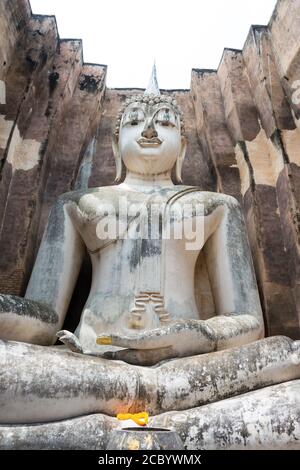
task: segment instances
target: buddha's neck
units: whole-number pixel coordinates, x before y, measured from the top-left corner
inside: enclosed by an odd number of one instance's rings
[[[156,175],[146,175],[135,173],[127,170],[126,178],[122,184],[123,187],[133,188],[138,188],[142,189],[143,188],[148,190],[155,189],[161,187],[173,187],[174,185],[171,179],[171,173],[170,171]]]

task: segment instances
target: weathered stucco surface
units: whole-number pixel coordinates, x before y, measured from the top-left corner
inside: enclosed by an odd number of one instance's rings
[[[294,450],[299,449],[300,421],[300,380],[268,387],[262,390],[252,392],[236,397],[183,412],[172,412],[150,418],[148,426],[157,427],[166,427],[177,431],[183,442],[186,449],[193,450],[213,449],[220,450],[232,450],[255,449],[262,450],[271,449]],[[122,428],[122,423],[115,418],[99,414],[94,414],[74,419],[66,420],[54,423],[19,426],[0,425],[0,449],[14,448],[19,449],[106,449],[112,430]],[[278,410],[274,418],[274,409]],[[123,426],[129,426],[127,421]]]
[[[204,405],[275,384],[300,378],[300,343],[285,337],[272,337],[243,346],[223,351],[163,362],[159,365],[151,368],[130,365],[123,362],[115,361],[69,352],[57,347],[44,347],[10,341],[0,341],[0,363],[2,372],[0,388],[0,423],[22,423],[45,422],[80,416],[85,414],[101,412],[115,417],[118,412],[140,412],[146,410],[153,416],[167,411],[184,410]]]
[[[183,169],[183,184],[200,186],[204,190],[220,191],[235,196],[243,205],[268,333],[300,337],[299,207],[300,191],[299,148],[300,142],[299,125],[300,107],[297,88],[300,72],[299,14],[300,0],[279,0],[268,26],[252,26],[242,51],[225,49],[218,70],[192,69],[191,90],[166,91],[175,96],[184,112],[188,147]],[[0,77],[0,242],[7,254],[0,259],[0,293],[24,294],[34,260],[51,206],[60,194],[70,190],[113,184],[115,168],[111,144],[111,132],[118,109],[125,99],[138,90],[106,89],[105,84],[106,66],[82,63],[82,45],[80,40],[59,40],[55,17],[32,15],[28,0],[2,0],[0,7],[1,28]],[[81,294],[87,291],[90,268],[87,263],[79,281]],[[72,303],[72,311],[79,312],[85,300],[83,294]],[[204,301],[209,305],[212,300],[208,297]]]
[[[174,412],[156,417],[151,420],[152,425],[176,429],[184,443],[186,449],[229,450],[239,450],[243,449],[254,450],[280,449],[285,450],[299,449],[300,417],[300,380],[265,388],[262,390],[248,393],[239,397],[226,400],[184,412]]]
[[[280,336],[235,350],[192,358],[185,362],[171,361],[151,370],[94,359],[84,367],[74,354],[66,352],[66,361],[62,368],[60,355],[51,349],[17,343],[0,342],[6,367],[11,360],[15,376],[5,367],[2,377],[0,448],[105,448],[110,430],[118,425],[115,419],[97,413],[115,414],[119,410],[138,411],[146,406],[152,415],[151,424],[177,429],[187,449],[218,448],[299,448],[299,381],[274,384],[299,378],[299,344]],[[236,197],[242,204],[256,272],[268,335],[283,334],[295,339],[300,338],[300,303],[299,234],[300,172],[299,168],[300,120],[299,80],[300,74],[300,0],[279,0],[268,26],[252,26],[242,51],[225,48],[218,70],[192,70],[191,90],[165,91],[177,99],[185,115],[188,148],[183,170],[183,184],[199,186],[203,191],[217,191]],[[51,206],[63,192],[110,185],[116,175],[111,145],[111,134],[117,110],[126,98],[138,90],[108,90],[105,85],[106,65],[83,64],[81,40],[60,40],[54,17],[31,14],[28,0],[3,0],[0,5],[0,228],[0,245],[5,248],[5,256],[0,257],[0,293],[23,295],[25,291]],[[76,313],[82,308],[90,280],[90,268],[86,263],[77,284],[70,308],[74,328]],[[24,426],[4,424],[32,420],[36,410],[38,421],[71,417],[68,421]],[[199,302],[204,302],[207,319],[214,307],[211,294],[200,290],[195,294]],[[47,331],[42,332],[41,345],[58,321],[49,309]],[[77,269],[61,275],[71,282],[64,287],[71,291],[76,283]],[[26,327],[26,315],[20,324],[18,314],[7,316],[7,322],[18,323],[20,330]],[[56,402],[47,407],[50,390],[56,394]],[[14,297],[0,296],[0,302],[15,302]],[[37,331],[41,320],[31,311]],[[73,257],[63,249],[55,255]],[[70,231],[70,224],[66,223],[60,230]],[[75,416],[88,413],[96,414],[79,418]],[[128,374],[132,374],[132,382],[128,387]],[[40,276],[34,282],[37,292]],[[10,339],[8,326],[4,339]],[[32,354],[36,349],[38,359],[34,360]],[[202,268],[199,263],[198,280]]]

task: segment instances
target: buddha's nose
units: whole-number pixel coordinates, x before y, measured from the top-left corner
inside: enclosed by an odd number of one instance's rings
[[[159,136],[154,126],[153,119],[150,120],[148,120],[145,124],[144,130],[142,132],[142,137],[149,139]]]

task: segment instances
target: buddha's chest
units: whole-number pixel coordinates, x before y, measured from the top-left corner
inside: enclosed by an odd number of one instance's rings
[[[110,311],[126,312],[126,322],[127,326],[138,328],[144,327],[155,328],[165,321],[169,321],[176,313],[182,312],[183,306],[191,313],[197,310],[194,304],[194,275],[195,263],[199,253],[195,251],[186,251],[183,241],[178,240],[148,239],[122,239],[112,240],[98,250],[91,253],[93,269],[93,292],[95,301],[91,309],[99,311],[100,305],[109,305]],[[117,301],[118,308],[114,308]]]
[[[98,200],[96,205],[94,200],[84,206],[84,212],[79,208],[75,223],[90,253],[97,253],[109,245],[124,241],[132,241],[126,244],[126,249],[132,249],[137,257],[149,257],[161,254],[169,245],[178,250],[201,249],[204,233],[204,219],[203,212],[196,207],[180,202],[172,205],[168,204],[168,199],[158,200],[148,198],[132,199],[120,198],[117,202]],[[194,248],[190,245],[193,241],[197,243]]]

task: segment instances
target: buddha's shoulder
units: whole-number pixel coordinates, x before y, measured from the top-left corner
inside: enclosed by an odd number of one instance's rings
[[[129,199],[139,200],[139,194],[135,191],[132,193],[118,185],[111,185],[113,186],[108,186],[89,188],[82,190],[67,192],[61,195],[57,201],[60,204],[72,203],[78,205],[79,207],[101,202],[105,203],[109,202],[115,205],[119,202],[120,196],[129,196]],[[202,191],[200,187],[181,185],[177,185],[172,188],[161,188],[160,193],[169,200],[177,200],[178,202],[197,201],[204,204],[205,206],[232,205],[239,205],[239,202],[233,197],[227,194],[207,191]],[[140,196],[143,199],[147,198],[147,195],[141,193]]]
[[[180,185],[176,185],[176,197],[178,198],[182,197],[184,201],[191,200],[200,202],[206,205],[223,205],[238,206],[239,204],[238,200],[232,196],[222,193],[207,191],[202,191],[200,187]]]
[[[108,186],[89,188],[82,190],[77,190],[64,193],[57,198],[57,202],[61,204],[70,203],[74,203],[80,205],[81,202],[92,199],[97,199],[101,200],[108,199],[112,199],[117,196],[119,191],[117,190],[118,186],[117,185],[113,186]]]

